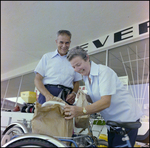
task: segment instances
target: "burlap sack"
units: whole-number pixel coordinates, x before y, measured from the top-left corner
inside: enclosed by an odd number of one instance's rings
[[[87,128],[89,124],[89,121],[90,115],[85,115],[81,116],[75,117],[75,127],[80,128]],[[88,105],[89,105],[86,99],[86,95],[83,91],[79,89],[77,94],[78,98],[77,96],[78,99],[76,103],[76,106],[83,107],[87,106]]]
[[[32,122],[32,133],[42,134],[50,136],[67,137],[71,137],[73,132],[73,119],[69,120],[65,120],[64,110],[62,108],[59,104],[55,104],[50,106],[43,106],[37,102],[36,102],[34,114],[33,118],[31,122]],[[56,97],[55,97],[54,98],[52,101],[56,101],[61,102],[66,104],[68,104],[61,99]]]

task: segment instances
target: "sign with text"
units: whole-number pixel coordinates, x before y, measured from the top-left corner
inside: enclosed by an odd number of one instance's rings
[[[148,35],[149,37],[149,21],[144,21],[146,22],[139,23],[128,27],[121,30],[115,32],[98,38],[88,42],[81,45],[78,45],[81,47],[85,49],[85,47],[87,51],[88,49],[88,53],[93,52],[100,49],[101,50],[102,50],[107,47],[112,47],[110,46],[116,45],[116,46],[120,43],[122,43],[128,40],[135,39],[139,37],[143,38],[141,37],[144,35]]]

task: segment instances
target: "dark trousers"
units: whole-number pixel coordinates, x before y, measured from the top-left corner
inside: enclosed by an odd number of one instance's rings
[[[107,130],[108,138],[108,145],[109,147],[113,147],[126,144],[126,141],[122,141],[123,136],[119,135],[118,134],[114,132],[109,132],[111,131]],[[130,141],[132,147],[134,147],[134,146],[136,139],[138,131],[138,129],[131,129],[133,130],[126,128],[125,128],[128,133],[128,134]],[[120,131],[122,129],[120,128],[118,129],[116,129],[116,131]]]
[[[64,98],[67,97],[67,94],[65,90],[63,89],[65,88],[60,88],[48,85],[45,85],[46,88],[53,96],[58,97],[58,96],[63,90],[63,95],[64,93],[63,98],[60,99],[62,99],[66,102]],[[38,98],[38,102],[41,104],[44,104],[42,103],[46,102],[46,100],[45,96],[44,96],[40,93]],[[70,93],[73,91],[71,90],[72,91],[67,91]],[[67,103],[70,105],[68,102]]]

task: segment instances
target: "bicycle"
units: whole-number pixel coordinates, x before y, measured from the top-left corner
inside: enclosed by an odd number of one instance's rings
[[[24,146],[31,147],[35,146],[50,147],[96,147],[95,141],[93,140],[93,136],[86,135],[79,133],[75,136],[75,135],[72,137],[65,137],[49,136],[40,134],[36,134],[30,133],[31,132],[31,129],[27,128],[27,123],[25,126],[26,121],[24,120],[22,121],[25,123],[21,123],[17,122],[11,124],[4,130],[2,139],[2,143],[1,147],[19,147]],[[30,130],[30,132],[28,131]]]
[[[23,146],[26,144],[28,144],[28,146],[35,146],[33,145],[40,146],[45,146],[43,147],[50,146],[61,147],[65,147],[69,146],[65,144],[68,142],[70,147],[72,143],[75,147],[81,146],[82,145],[84,147],[97,147],[97,145],[104,145],[108,146],[108,144],[105,140],[99,139],[96,138],[98,137],[93,136],[92,129],[92,127],[89,123],[88,129],[89,133],[87,135],[81,134],[82,131],[77,134],[73,137],[61,137],[49,136],[38,134],[33,134],[28,132],[31,131],[31,127],[27,128],[27,121],[26,123],[24,119],[24,123],[18,123],[20,122],[10,124],[4,131],[2,135],[3,135],[2,142],[2,146],[7,147],[12,146],[16,147]],[[112,126],[112,128],[115,127],[121,127],[123,130],[120,134],[124,134],[126,142],[127,142],[127,146],[131,146],[128,136],[124,128],[128,127],[129,128],[138,128],[142,125],[141,124],[140,122],[136,123],[138,122],[130,123],[132,122],[126,123],[128,122],[123,123],[119,123],[112,121],[107,121],[106,125]]]
[[[18,122],[12,123],[8,126],[7,127],[2,134],[2,136],[3,136],[1,141],[2,147],[11,147],[30,146],[34,146],[53,147],[67,147],[72,145],[76,147],[82,146],[85,147],[96,147],[97,141],[96,137],[93,136],[90,124],[89,124],[88,128],[89,132],[89,136],[88,134],[86,135],[82,134],[81,135],[82,131],[78,133],[72,137],[62,137],[50,136],[39,134],[33,134],[31,128],[31,120],[29,124],[27,123],[26,118],[25,120],[24,118],[23,123]],[[65,144],[68,143],[67,145]],[[29,125],[29,128],[28,126]]]
[[[91,134],[90,136],[88,135],[83,135],[79,133],[76,137],[65,138],[63,137],[54,137],[38,134],[32,134],[27,132],[29,132],[26,126],[22,123],[17,122],[19,123],[13,123],[9,125],[3,133],[3,135],[6,135],[5,139],[9,138],[6,136],[16,131],[18,135],[13,135],[10,140],[10,141],[7,142],[1,147],[24,146],[28,143],[28,146],[39,146],[50,147],[48,146],[55,147],[70,147],[62,142],[69,142],[71,145],[71,143],[76,147],[82,146],[87,147],[91,146],[92,147],[97,147],[97,145],[104,145],[108,143],[103,143],[105,140],[98,139],[93,136],[92,134],[92,130],[88,128]],[[118,133],[119,134],[123,136],[123,140],[126,141],[126,144],[117,146],[118,147],[131,147],[131,144],[127,133],[125,130],[125,128],[135,129],[140,127],[142,123],[138,122],[120,122],[108,121],[107,120],[106,125],[109,125],[116,133],[115,128],[116,127],[121,127],[122,129],[123,130]],[[89,127],[91,127],[90,124]]]

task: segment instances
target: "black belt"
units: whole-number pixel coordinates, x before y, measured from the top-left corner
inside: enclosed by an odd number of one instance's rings
[[[55,87],[63,89],[68,89],[72,91],[72,88],[63,86],[64,85],[57,85],[49,84],[44,85],[46,86]]]

